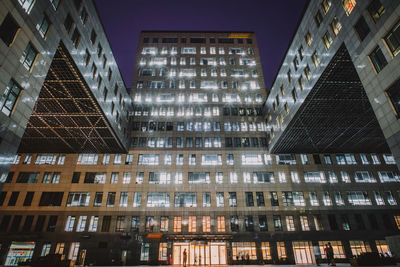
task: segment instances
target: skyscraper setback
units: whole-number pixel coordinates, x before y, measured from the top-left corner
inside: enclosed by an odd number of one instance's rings
[[[25,21],[31,15],[39,16],[41,8],[50,14],[57,11],[60,27],[48,34],[57,34],[57,42],[46,44],[54,51],[35,106],[20,147],[0,193],[0,263],[13,266],[28,259],[54,254],[81,264],[109,265],[164,264],[184,264],[184,250],[188,265],[210,265],[274,263],[314,264],[317,250],[325,258],[324,246],[328,242],[332,243],[337,261],[345,261],[364,252],[390,253],[390,236],[397,235],[400,228],[400,191],[398,169],[381,130],[374,110],[364,90],[364,78],[360,80],[353,57],[358,50],[350,47],[344,33],[353,29],[338,22],[348,19],[358,21],[367,9],[378,26],[372,31],[376,36],[399,35],[397,14],[391,11],[394,2],[373,0],[368,4],[359,5],[353,0],[332,3],[328,0],[311,0],[271,89],[265,87],[255,32],[193,31],[144,31],[140,33],[131,89],[126,92],[116,66],[106,63],[114,60],[111,53],[102,53],[105,47],[110,52],[97,18],[92,2],[83,1],[63,2],[54,9],[55,1],[7,1]],[[15,101],[1,119],[10,120],[20,104]],[[396,63],[397,57],[393,53],[393,58],[379,67],[375,75]],[[377,68],[376,53],[363,56],[372,60],[364,68]],[[91,33],[78,42],[72,36],[75,31]],[[394,21],[384,34],[379,21]],[[313,24],[318,23],[318,33],[300,26]],[[56,110],[66,107],[70,115],[64,116]],[[11,12],[0,18],[11,23]],[[332,30],[336,39],[326,37]],[[0,50],[15,49],[12,44]],[[71,136],[72,130],[80,130],[79,134]],[[14,42],[21,42],[17,33]],[[20,85],[23,81],[13,78]]]

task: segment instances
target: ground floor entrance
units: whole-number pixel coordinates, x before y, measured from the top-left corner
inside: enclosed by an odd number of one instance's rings
[[[293,247],[294,256],[296,264],[313,264],[315,263],[315,259],[313,247],[311,241],[296,241],[292,243]]]
[[[183,264],[186,257],[186,264],[191,265],[223,265],[227,264],[226,244],[223,242],[194,241],[189,242],[173,242],[173,264]]]

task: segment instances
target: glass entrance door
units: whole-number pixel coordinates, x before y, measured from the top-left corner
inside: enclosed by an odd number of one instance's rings
[[[226,265],[226,244],[222,242],[190,241],[192,242],[175,242],[173,245],[173,264],[183,265],[183,254],[186,248],[187,257],[186,264],[189,265]]]
[[[314,264],[315,262],[315,258],[313,250],[312,243],[309,241],[297,241],[292,243],[293,246],[293,250],[296,264]]]

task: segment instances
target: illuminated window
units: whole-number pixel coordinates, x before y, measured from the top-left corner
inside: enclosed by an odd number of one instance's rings
[[[305,41],[307,46],[309,47],[311,44],[313,40],[311,35],[310,32],[306,32],[308,33],[305,35]]]
[[[318,241],[320,251],[322,258],[326,258],[325,247],[328,243],[329,242],[331,245],[333,249],[334,254],[334,258],[340,259],[344,259],[346,258],[346,254],[344,253],[344,249],[341,241]]]
[[[350,204],[353,205],[357,206],[360,205],[372,205],[370,198],[368,196],[367,192],[357,191],[350,191],[352,192],[347,192],[347,197]]]
[[[173,231],[176,232],[181,232],[182,230],[182,218],[179,216],[175,216],[174,219]]]
[[[310,231],[309,221],[307,216],[305,215],[301,215],[300,218],[300,220],[302,231]]]
[[[310,202],[311,206],[319,206],[319,203],[316,192],[309,192],[309,194]]]
[[[333,42],[333,40],[329,32],[330,31],[327,31],[322,38],[323,43],[326,50],[330,50],[329,49]]]
[[[210,232],[211,230],[211,217],[209,216],[203,216],[202,219],[202,231],[205,232]]]
[[[254,242],[232,242],[232,259],[235,261],[244,261],[248,255],[250,260],[257,260],[256,247],[256,243]]]
[[[342,27],[342,25],[339,21],[337,17],[335,16],[332,20],[331,24],[330,24],[332,31],[334,34],[334,36],[337,36],[340,31]]]
[[[399,215],[395,215],[394,217],[396,225],[398,230],[400,230],[400,216]]]
[[[196,232],[196,220],[197,220],[196,216],[189,216],[188,227],[188,232]]]
[[[286,219],[287,231],[295,231],[294,219],[293,216],[286,216]]]
[[[355,7],[356,5],[356,1],[354,0],[341,0],[342,4],[343,7],[347,16],[349,16]]]
[[[362,253],[371,252],[371,249],[369,244],[367,241],[357,240],[350,240],[349,242],[353,257],[354,256],[358,256]]]
[[[277,246],[278,258],[281,259],[285,259],[287,258],[286,253],[285,242],[277,242]]]
[[[379,206],[381,206],[385,205],[385,202],[380,192],[378,191],[374,191],[374,195],[376,203]]]
[[[316,69],[318,67],[320,63],[320,59],[318,55],[316,49],[312,55],[312,61]]]
[[[226,230],[225,216],[217,216],[217,232],[225,232]]]
[[[331,6],[331,0],[323,0],[321,4],[322,9],[325,15],[327,14]]]
[[[224,207],[224,192],[216,192],[216,206],[219,207]]]
[[[337,206],[342,206],[344,205],[344,201],[342,197],[341,193],[336,191],[335,193],[334,191],[334,195],[335,201]]]

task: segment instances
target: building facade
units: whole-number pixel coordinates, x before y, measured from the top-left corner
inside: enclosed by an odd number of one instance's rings
[[[308,3],[274,81],[266,104],[268,124],[271,134],[269,149],[270,153],[303,152],[335,152],[387,152],[391,151],[399,165],[399,147],[398,90],[400,74],[399,61],[399,14],[400,6],[398,1],[384,0],[365,1],[345,0],[337,1],[323,0],[325,1],[313,0]]]
[[[54,253],[82,263],[99,265],[120,264],[183,264],[183,252],[186,248],[188,264],[218,265],[268,262],[273,263],[315,263],[315,248],[324,255],[323,248],[328,241],[332,243],[337,261],[344,261],[365,251],[374,251],[384,254],[390,250],[385,237],[398,234],[400,225],[400,192],[398,171],[394,158],[387,154],[286,154],[274,155],[241,149],[221,148],[221,163],[207,165],[202,157],[207,150],[196,150],[196,164],[192,163],[186,153],[172,149],[136,153],[134,149],[128,154],[74,154],[64,155],[23,154],[18,157],[0,195],[0,229],[1,245],[0,256],[3,264],[12,266],[31,257],[35,258]],[[155,155],[156,161],[143,161],[143,155]],[[181,152],[185,154],[183,162],[179,159]]]
[[[62,1],[32,0],[22,1],[6,0],[0,2],[0,106],[1,110],[0,115],[0,180],[4,181],[15,154],[19,152],[49,152],[72,153],[109,151],[115,153],[127,152],[129,135],[127,127],[128,123],[127,111],[131,108],[131,102],[95,8],[93,1]]]

